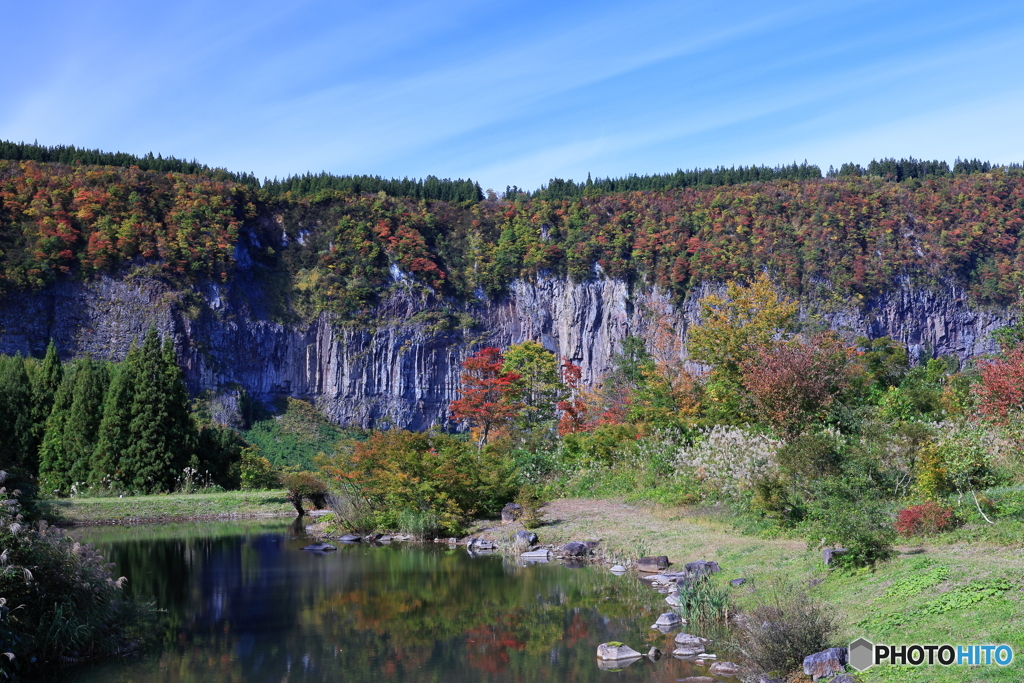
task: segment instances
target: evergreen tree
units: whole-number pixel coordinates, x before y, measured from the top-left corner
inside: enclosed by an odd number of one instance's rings
[[[96,450],[93,455],[93,460],[89,482],[93,485],[99,485],[105,477],[123,486],[128,483],[121,469],[123,454],[127,451],[131,438],[130,429],[136,382],[136,370],[140,350],[133,346],[129,351],[124,361],[117,366],[111,374],[109,388],[104,399],[102,419],[100,425]]]
[[[0,357],[0,470],[8,470],[12,468],[21,468],[34,475],[37,471],[37,453],[33,451],[32,390],[24,361],[20,354],[13,357]]]
[[[97,445],[105,393],[109,382],[109,373],[106,364],[94,361],[87,357],[80,361],[76,374],[71,404],[67,421],[64,427],[63,441],[67,475],[72,483],[83,483],[88,480],[92,463],[92,455]]]
[[[134,385],[129,414],[128,442],[120,457],[119,468],[121,479],[129,488],[149,492],[171,490],[175,479],[189,462],[189,458],[194,451],[197,437],[188,410],[187,396],[172,348],[168,345],[162,352],[156,328],[151,326],[130,370]]]
[[[42,441],[39,452],[39,484],[41,495],[46,497],[67,493],[71,483],[67,476],[67,463],[65,457],[64,432],[73,400],[75,377],[79,365],[76,363],[63,375],[63,379],[55,393],[50,413],[47,418]]]
[[[190,462],[196,452],[199,437],[195,423],[191,415],[189,398],[181,367],[178,363],[172,340],[169,335],[164,341],[161,357],[164,384],[163,395],[165,402],[166,419],[164,425],[167,434],[166,439],[172,451],[172,461],[176,463],[175,470],[172,474],[176,476],[186,464],[192,464],[196,469],[200,469],[198,461],[194,464]]]
[[[32,415],[34,431],[33,438],[37,447],[42,443],[47,421],[51,412],[56,392],[61,384],[63,376],[63,369],[55,343],[51,338],[44,359],[39,365],[32,377]]]

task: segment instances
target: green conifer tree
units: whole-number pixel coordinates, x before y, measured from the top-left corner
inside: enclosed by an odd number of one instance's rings
[[[67,465],[66,471],[71,483],[81,485],[89,479],[92,462],[92,457],[97,445],[105,393],[109,382],[109,374],[106,364],[94,361],[87,357],[81,360],[76,374],[71,404],[63,435],[64,459]]]
[[[132,420],[132,410],[136,385],[136,370],[140,350],[133,346],[126,355],[125,360],[112,369],[109,387],[104,399],[103,414],[99,430],[97,445],[93,458],[89,481],[90,485],[100,485],[106,482],[122,486],[127,485],[125,473],[121,471],[121,461],[130,443],[130,427]]]
[[[173,378],[180,382],[180,370],[169,370],[155,326],[150,328],[139,351],[133,368],[134,388],[130,411],[129,442],[121,457],[119,469],[124,482],[132,489],[150,492],[170,490],[188,462],[188,456],[194,448],[194,430],[191,441],[183,422],[188,420],[187,401],[181,406],[183,390],[173,386]],[[182,409],[186,412],[183,420],[181,414]]]
[[[38,472],[37,453],[33,451],[32,392],[30,383],[23,358],[19,355],[12,357],[0,357],[0,470],[8,470],[12,468],[21,468],[32,475]]]
[[[182,467],[189,465],[197,469],[202,469],[196,457],[199,435],[196,425],[191,414],[189,397],[182,370],[178,362],[171,337],[167,337],[164,341],[161,357],[163,369],[163,395],[165,402],[166,419],[164,425],[167,434],[166,439],[171,449],[173,466],[176,470],[171,474],[175,477],[180,476]]]
[[[79,365],[74,363],[67,372],[62,372],[63,379],[55,393],[50,413],[46,421],[42,442],[39,451],[39,486],[41,495],[46,496],[68,494],[70,483],[67,477],[67,466],[65,458],[64,432],[73,399],[76,371]]]
[[[42,444],[48,418],[52,410],[55,396],[63,377],[63,368],[55,344],[51,338],[44,359],[38,366],[32,376],[32,415],[34,434],[33,433],[34,444],[38,447]]]

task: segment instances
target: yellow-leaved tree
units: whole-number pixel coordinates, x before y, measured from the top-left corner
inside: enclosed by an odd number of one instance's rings
[[[688,355],[691,360],[710,366],[711,370],[706,396],[709,417],[726,422],[730,422],[744,419],[741,398],[744,392],[742,384],[742,365],[761,350],[788,336],[794,331],[799,303],[779,293],[767,275],[761,273],[748,286],[733,281],[728,283],[725,295],[710,294],[701,301],[701,322],[689,331],[687,342]]]

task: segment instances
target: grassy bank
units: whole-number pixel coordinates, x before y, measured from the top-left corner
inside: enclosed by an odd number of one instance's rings
[[[217,493],[129,496],[123,498],[111,497],[55,499],[41,502],[45,514],[61,525],[131,524],[212,519],[229,519],[271,516],[294,516],[295,510],[286,499],[283,491],[233,491]]]
[[[798,585],[811,586],[811,593],[838,610],[841,627],[835,641],[845,645],[861,635],[877,643],[906,644],[1008,644],[1014,647],[1015,661],[1010,667],[874,667],[856,677],[864,683],[896,681],[933,681],[955,683],[966,681],[1017,681],[1024,677],[1024,562],[1020,549],[967,538],[967,530],[959,530],[957,537],[898,547],[895,559],[878,564],[875,569],[844,573],[830,572],[823,566],[820,552],[808,551],[803,540],[769,539],[739,534],[727,512],[686,507],[631,505],[619,500],[558,499],[542,508],[543,525],[535,530],[543,543],[561,543],[569,540],[598,539],[609,558],[667,554],[676,566],[699,559],[718,561],[724,570],[718,579],[748,578],[753,583],[731,591],[731,597],[741,607],[750,602],[752,587],[779,572]],[[519,528],[488,521],[474,530],[486,536],[501,537]]]

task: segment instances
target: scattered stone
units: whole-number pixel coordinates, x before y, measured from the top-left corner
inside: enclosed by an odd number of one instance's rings
[[[665,602],[671,606],[676,607],[681,607],[682,603],[678,596],[678,592],[672,592],[665,598]]]
[[[497,548],[496,544],[491,541],[472,537],[465,543],[468,550],[478,551],[481,550],[493,550]]]
[[[839,556],[849,551],[845,548],[825,548],[823,551],[823,558],[825,566],[831,566],[833,560]]]
[[[705,561],[701,560],[686,564],[687,578],[703,578],[715,573],[723,571],[716,561]]]
[[[615,565],[610,568],[610,572],[614,574],[620,575],[626,573],[627,569],[621,565]]]
[[[676,679],[681,683],[718,683],[714,678],[706,676],[693,676],[680,679]]]
[[[536,534],[530,531],[525,530],[521,530],[513,534],[511,538],[512,542],[521,542],[528,546],[534,545],[539,542]]]
[[[360,536],[352,534],[348,534],[341,536],[338,540],[343,543],[358,543],[362,542],[362,538]]]
[[[616,661],[635,658],[639,658],[641,654],[621,642],[612,641],[598,645],[597,654],[598,659]]]
[[[763,675],[758,679],[758,683],[786,683],[784,679],[767,677],[767,675]]]
[[[502,525],[506,525],[512,523],[520,519],[523,515],[524,511],[521,505],[514,503],[509,503],[504,506],[501,512]]]
[[[675,638],[675,643],[676,647],[673,652],[673,655],[679,657],[686,657],[700,655],[705,652],[705,646],[709,641],[704,638],[690,634],[684,633],[679,633]]]
[[[856,683],[855,679],[851,675],[847,674],[842,674],[832,679],[829,680],[829,683]]]
[[[732,580],[729,582],[732,587],[739,587],[745,584],[749,580],[745,578],[738,578]]]
[[[303,548],[303,550],[315,552],[325,552],[336,551],[337,547],[327,543],[321,542],[317,542]]]
[[[539,549],[537,550],[529,551],[521,554],[520,557],[526,561],[537,562],[546,562],[550,561],[552,554],[550,550],[546,549]]]
[[[583,541],[583,542],[591,552],[595,550],[599,547],[601,541],[599,539],[595,540],[587,540]]]
[[[389,535],[383,535],[377,539],[379,543],[385,544],[392,543],[393,537]],[[397,537],[394,539],[397,540]]]
[[[803,661],[804,673],[816,681],[823,677],[842,672],[847,661],[847,647],[835,647],[807,656]]]
[[[582,557],[587,555],[590,553],[590,549],[586,544],[581,542],[572,541],[563,545],[562,552],[569,557]]]
[[[715,675],[726,676],[735,676],[739,671],[739,667],[735,663],[726,661],[715,661],[709,668],[709,672]]]
[[[458,542],[457,538],[452,537],[452,538],[447,539],[447,543],[450,545],[456,545]]]
[[[647,655],[651,661],[658,661],[662,655],[662,652],[656,647],[651,647]]]
[[[684,621],[679,615],[672,612],[668,612],[660,615],[655,624],[650,628],[669,627],[669,628],[683,625]]]
[[[639,571],[646,572],[660,572],[668,567],[670,563],[667,556],[658,556],[654,557],[642,557],[637,560],[636,567]]]

